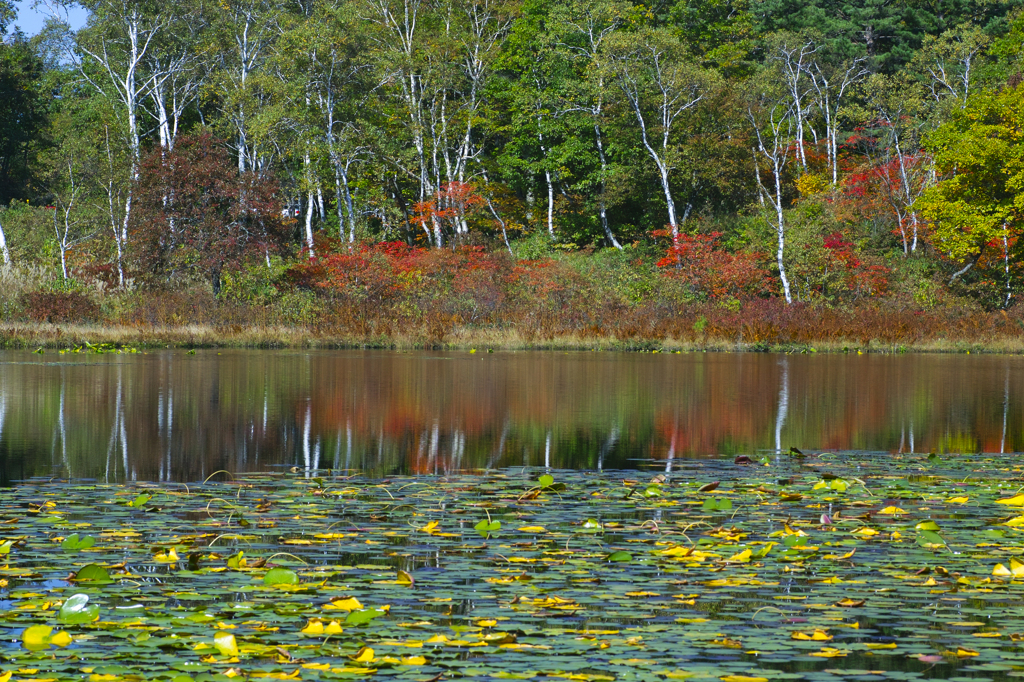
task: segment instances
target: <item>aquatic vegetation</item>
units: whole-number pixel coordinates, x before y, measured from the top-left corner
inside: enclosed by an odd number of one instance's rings
[[[392,476],[381,479],[299,472],[254,474],[200,485],[104,485],[36,479],[5,490],[0,498],[0,680],[170,680],[403,678],[410,679],[728,680],[1010,679],[1024,672],[1024,494],[1024,466],[1009,457],[802,454],[682,463],[672,472],[575,472],[515,469],[438,477]]]

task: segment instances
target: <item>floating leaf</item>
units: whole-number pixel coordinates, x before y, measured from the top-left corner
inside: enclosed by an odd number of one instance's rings
[[[752,554],[751,550],[747,549],[735,554],[727,559],[728,562],[749,562],[751,558]]]
[[[154,555],[153,559],[158,562],[165,563],[178,562],[180,558],[173,547],[166,551],[161,551]]]
[[[80,569],[76,574],[75,579],[81,582],[110,582],[110,576],[107,569],[97,564],[88,564]]]
[[[919,532],[919,541],[925,544],[944,545],[946,544],[943,538],[938,534],[929,530],[923,530]]]
[[[702,506],[702,511],[709,513],[724,511],[730,511],[733,505],[731,500],[727,498],[716,498],[712,497],[705,500]]]
[[[86,536],[82,539],[77,533],[69,536],[62,541],[61,546],[63,551],[68,552],[75,552],[92,547],[95,543],[95,538],[91,536]]]
[[[474,529],[484,534],[496,532],[501,529],[501,521],[496,521],[482,520],[476,524],[475,523]]]
[[[877,512],[880,515],[903,515],[908,513],[901,508],[896,506],[888,506],[883,508]]]
[[[35,625],[27,628],[22,632],[21,639],[25,648],[34,651],[47,649],[50,645],[50,636],[53,631],[51,627],[43,625]]]
[[[128,506],[135,508],[142,508],[153,497],[148,494],[142,493],[137,496],[134,500],[128,503]]]
[[[357,653],[353,658],[354,662],[365,663],[372,662],[374,659],[374,651],[372,648],[364,646]]]
[[[1023,563],[1015,558],[1010,558],[1010,567],[1008,568],[1002,564],[997,564],[992,573],[992,576],[1024,578],[1024,563]]]
[[[345,624],[356,626],[365,624],[376,618],[386,614],[386,610],[382,609],[371,608],[366,609],[351,611],[345,619]]]
[[[411,574],[403,570],[399,569],[397,571],[397,580],[398,584],[405,586],[412,586],[415,582]]]
[[[620,550],[612,553],[608,555],[607,560],[611,562],[627,562],[632,561],[633,558],[631,554],[625,551]]]
[[[66,624],[79,624],[91,622],[98,620],[100,607],[97,605],[89,605],[89,596],[84,594],[75,594],[66,600],[60,609],[58,616],[60,622]]]
[[[263,579],[264,584],[269,586],[280,585],[294,585],[299,582],[298,575],[292,570],[281,568],[273,568],[266,573]]]
[[[324,624],[319,620],[311,620],[300,632],[305,635],[320,635],[324,634]]]
[[[54,645],[62,648],[70,645],[73,641],[72,635],[64,631],[60,631],[50,636],[50,643]]]
[[[995,503],[1000,504],[1011,506],[1024,506],[1024,494],[1019,494],[1009,498],[999,499],[995,500]]]
[[[227,657],[237,657],[239,653],[238,647],[234,635],[226,632],[219,632],[215,634],[213,642],[214,646],[221,655]]]
[[[793,632],[791,638],[795,640],[818,641],[831,641],[834,637],[826,632],[826,630],[816,629],[810,634],[803,632]]]
[[[354,597],[349,597],[347,598],[340,598],[333,600],[323,607],[326,609],[333,609],[349,611],[355,611],[363,609],[363,605]]]

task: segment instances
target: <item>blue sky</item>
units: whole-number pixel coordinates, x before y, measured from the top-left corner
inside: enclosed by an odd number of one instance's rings
[[[47,8],[33,9],[33,0],[16,0],[15,4],[18,11],[18,15],[14,23],[28,36],[36,35],[42,28],[49,15]],[[86,10],[76,7],[69,12],[68,19],[73,29],[78,29],[86,23],[87,15]]]

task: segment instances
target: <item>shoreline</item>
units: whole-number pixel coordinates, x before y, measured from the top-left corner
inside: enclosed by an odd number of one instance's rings
[[[0,350],[65,350],[83,346],[105,344],[143,349],[169,348],[184,349],[220,348],[227,349],[292,349],[351,350],[362,349],[403,350],[521,351],[716,352],[861,353],[901,354],[906,353],[965,354],[976,353],[1015,355],[1024,353],[1024,335],[1010,335],[966,341],[941,338],[895,343],[873,339],[865,343],[860,339],[823,339],[819,342],[746,342],[713,337],[699,340],[667,338],[643,338],[619,339],[612,336],[587,337],[561,334],[548,339],[528,338],[514,330],[486,329],[459,329],[442,340],[430,340],[408,336],[366,338],[320,333],[301,327],[216,326],[199,324],[130,326],[38,323],[0,323]]]

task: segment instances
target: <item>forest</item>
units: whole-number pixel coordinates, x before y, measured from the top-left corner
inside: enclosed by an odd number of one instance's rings
[[[317,337],[364,344],[714,343],[923,346],[971,343],[998,345],[1020,336],[1024,197],[1024,93],[1021,66],[1024,16],[1019,0],[306,0],[40,0],[53,19],[32,38],[18,30],[14,3],[0,1],[0,327],[2,344],[59,343],[59,325],[111,330],[192,329],[166,342],[284,343]],[[61,20],[68,3],[89,9],[88,25],[76,31]]]

